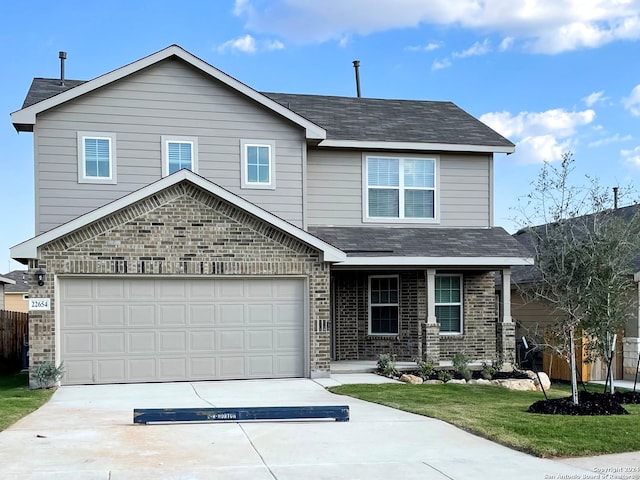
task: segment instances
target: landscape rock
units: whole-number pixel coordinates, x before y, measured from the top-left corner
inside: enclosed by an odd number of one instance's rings
[[[398,379],[402,382],[412,384],[422,384],[424,380],[420,377],[414,375],[408,374],[404,374]]]
[[[462,379],[452,379],[445,383],[452,384],[465,384],[467,383],[466,380]]]
[[[443,384],[445,383],[441,380],[434,379],[432,380],[427,380],[423,382],[424,384],[431,385],[438,385]]]
[[[537,391],[538,389],[534,383],[534,381],[530,379],[515,379],[513,380],[493,380],[492,383],[503,387],[511,390],[522,391]]]
[[[538,376],[537,378],[536,373],[528,369],[525,373],[529,376],[529,378],[533,380],[537,390],[541,391],[540,382],[545,391],[551,389],[551,383],[549,378],[547,374],[543,372],[539,372],[538,374],[540,381],[538,381]]]
[[[490,385],[493,383],[489,380],[485,379],[473,379],[467,382],[467,383],[471,385]]]

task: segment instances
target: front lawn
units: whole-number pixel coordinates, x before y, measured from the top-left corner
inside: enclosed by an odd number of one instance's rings
[[[520,392],[492,386],[468,385],[418,385],[396,384],[363,385],[359,384],[334,387],[330,389],[333,393],[345,395],[442,420],[475,434],[518,450],[542,457],[565,456],[587,456],[640,450],[640,405],[623,405],[630,415],[599,416],[571,416],[532,414],[525,412],[533,402],[544,398],[540,392]],[[570,395],[570,387],[555,384],[549,393],[550,399]]]
[[[53,393],[53,390],[28,390],[28,374],[9,374],[7,375],[0,375],[0,432],[9,426],[28,414],[34,411],[49,400]]]

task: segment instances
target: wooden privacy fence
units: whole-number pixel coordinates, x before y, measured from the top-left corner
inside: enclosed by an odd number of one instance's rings
[[[5,372],[18,371],[22,368],[22,355],[23,339],[28,333],[28,313],[0,310],[0,370]]]

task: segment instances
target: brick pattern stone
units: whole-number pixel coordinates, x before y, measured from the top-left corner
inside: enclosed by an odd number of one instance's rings
[[[638,375],[638,360],[640,353],[640,338],[636,337],[623,337],[623,379],[631,381],[640,380],[640,375]]]
[[[329,267],[322,259],[320,253],[286,233],[188,182],[182,182],[41,247],[38,259],[30,262],[30,279],[40,267],[46,272],[45,283],[41,288],[34,281],[30,282],[30,296],[55,298],[55,281],[58,276],[84,274],[109,276],[114,275],[137,277],[147,275],[178,276],[304,276],[308,281],[309,334],[309,370],[312,376],[326,376],[330,368],[330,312]],[[30,366],[55,359],[55,318],[57,305],[53,301],[51,311],[30,313]]]

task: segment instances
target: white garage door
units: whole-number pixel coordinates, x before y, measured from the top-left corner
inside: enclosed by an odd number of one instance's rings
[[[62,380],[64,384],[121,383],[156,381],[300,377],[304,375],[304,281],[300,279],[280,278],[251,279],[83,278],[61,278],[60,283],[60,349],[66,372]]]

